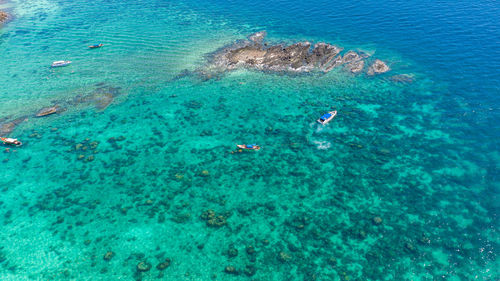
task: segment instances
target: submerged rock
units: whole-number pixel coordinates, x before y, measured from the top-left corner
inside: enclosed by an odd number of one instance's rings
[[[137,264],[136,268],[138,272],[145,272],[150,270],[151,268],[151,264],[147,263],[149,262],[143,261]]]
[[[267,32],[265,31],[259,31],[261,32],[257,32],[249,36],[249,40],[255,43],[256,43],[260,44],[267,35]]]
[[[171,259],[170,258],[166,258],[164,262],[159,263],[156,267],[158,270],[163,270],[170,266],[171,262]]]
[[[238,274],[238,273],[237,269],[233,266],[226,266],[224,270],[225,273],[232,274],[236,274],[234,275]]]
[[[103,257],[104,260],[108,261],[112,259],[114,257],[115,253],[111,251],[108,251],[108,253],[107,251]]]
[[[373,218],[372,221],[375,225],[380,225],[382,222],[383,221],[381,217],[377,216]]]
[[[245,269],[244,270],[245,275],[250,276],[256,275],[255,274],[257,270],[255,266],[253,265],[246,265]]]
[[[368,71],[368,75],[371,75],[384,73],[390,70],[389,66],[387,66],[383,61],[376,59],[373,64],[369,67]]]
[[[238,250],[233,246],[235,245],[231,245],[227,252],[227,254],[230,258],[237,257],[238,255]]]
[[[104,86],[96,89],[89,94],[85,94],[76,96],[70,103],[70,105],[93,104],[97,109],[102,110],[106,109],[114,100],[114,98],[120,95],[120,89],[122,89],[118,87]]]
[[[0,123],[0,136],[4,136],[9,134],[21,123],[29,119],[26,117],[20,117],[11,121],[3,123]]]
[[[202,213],[203,214],[199,217],[203,220],[206,220],[206,225],[210,227],[221,227],[227,224],[227,219],[225,216],[221,215],[217,215],[213,210],[210,209],[206,211]]]
[[[398,74],[400,75],[395,75],[390,77],[389,79],[394,82],[399,83],[412,83],[414,80],[414,76],[409,74]]]
[[[292,259],[291,255],[285,252],[281,251],[278,255],[278,260],[284,263],[290,261]]]

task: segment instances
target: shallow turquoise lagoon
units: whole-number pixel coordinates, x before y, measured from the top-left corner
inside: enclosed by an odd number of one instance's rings
[[[0,280],[498,280],[499,222],[499,74],[498,25],[499,7],[495,2],[389,3],[341,1],[335,5],[329,2],[256,1],[250,6],[244,1],[94,1],[18,0],[0,5],[16,17],[0,30],[0,125],[21,120],[9,135],[23,140],[23,147],[2,147],[0,178]],[[288,74],[239,69],[208,81],[191,72],[205,65],[210,54],[259,30],[267,30],[270,43],[329,42],[350,49],[362,51],[387,62],[392,71],[381,75],[352,74],[340,68],[328,73]],[[314,121],[331,108],[340,112],[328,126],[321,126]],[[62,112],[42,118],[33,117],[40,108],[59,104]],[[235,144],[258,143],[261,151],[238,152]],[[51,61],[65,59],[74,61],[68,68],[50,69]],[[89,51],[86,46],[102,42],[104,47]],[[404,73],[404,82],[393,78]]]

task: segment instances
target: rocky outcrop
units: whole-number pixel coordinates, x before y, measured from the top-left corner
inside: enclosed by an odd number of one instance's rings
[[[264,31],[250,35],[247,40],[239,41],[216,52],[209,56],[209,60],[206,66],[197,71],[205,79],[209,79],[217,77],[222,73],[240,68],[245,68],[275,72],[293,72],[297,73],[317,71],[320,72],[328,72],[337,67],[344,65],[344,69],[352,73],[361,73],[365,68],[365,59],[369,56],[366,54],[349,51],[342,56],[343,48],[330,44],[321,42],[313,45],[309,42],[300,42],[289,45],[278,44],[274,45],[263,42],[267,33]],[[369,73],[382,73],[389,70],[386,64],[379,60],[375,60],[374,64],[368,69]]]
[[[54,114],[61,111],[61,108],[57,105],[55,105],[55,106],[43,108],[39,110],[35,116],[38,117],[42,117],[47,116],[53,114]]]
[[[389,66],[387,66],[383,61],[376,59],[373,63],[369,68],[368,71],[368,75],[371,75],[384,73],[390,70]]]
[[[6,22],[7,22],[7,21],[9,18],[9,14],[5,13],[7,12],[0,11],[0,25]]]

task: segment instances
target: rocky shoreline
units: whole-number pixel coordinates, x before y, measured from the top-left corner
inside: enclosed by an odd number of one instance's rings
[[[361,52],[349,51],[343,53],[344,49],[335,45],[321,42],[314,45],[308,41],[300,42],[289,45],[278,44],[274,45],[265,42],[266,32],[262,31],[249,36],[247,40],[242,40],[221,49],[209,56],[207,65],[198,70],[199,74],[206,79],[210,79],[228,71],[243,68],[275,72],[288,72],[295,73],[318,72],[326,73],[338,67],[343,66],[344,70],[357,74],[365,70],[368,75],[374,75],[384,73],[390,70],[389,65],[378,59],[374,60],[366,70],[365,66],[369,61],[369,55]]]

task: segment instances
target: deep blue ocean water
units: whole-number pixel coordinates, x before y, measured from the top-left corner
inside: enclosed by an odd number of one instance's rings
[[[500,280],[499,270],[500,104],[500,4],[495,1],[228,1],[30,0],[0,2],[0,8],[12,14],[14,19],[0,29],[0,130],[16,125],[8,135],[23,140],[22,148],[2,147],[0,178],[0,280]],[[260,30],[267,30],[267,42],[288,44],[299,41],[326,42],[369,54],[388,63],[392,70],[379,76],[353,75],[340,68],[327,74],[290,75],[238,70],[207,82],[195,75],[178,75],[204,66],[210,53]],[[333,107],[340,113],[327,127],[315,124],[316,118]],[[255,153],[234,153],[236,143],[259,143],[263,148]],[[44,118],[33,118],[39,109],[56,104],[64,111]],[[214,228],[207,219],[211,211],[225,219],[226,224]],[[69,68],[49,69],[52,60],[73,60]],[[412,81],[395,82],[392,76],[404,74]],[[88,51],[87,45],[103,42],[105,47]],[[137,265],[152,265],[142,272]]]

